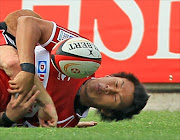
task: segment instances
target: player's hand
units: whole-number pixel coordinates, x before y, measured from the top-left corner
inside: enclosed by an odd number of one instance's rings
[[[45,127],[56,127],[57,125],[58,118],[56,110],[54,106],[55,105],[49,104],[47,105],[43,106],[45,107],[40,107],[38,113],[38,117],[40,125],[40,126]]]
[[[24,117],[24,116],[28,111],[31,106],[35,103],[37,102],[35,101],[39,92],[40,91],[36,90],[36,86],[34,86],[28,93],[26,97],[24,98],[23,99],[20,104],[16,105],[18,106],[14,108],[13,105],[15,101],[16,103],[17,98],[16,100],[15,95],[11,95],[11,99],[7,106],[6,110],[6,114],[9,119],[14,122],[16,122]]]
[[[81,128],[88,127],[92,127],[97,125],[97,122],[91,121],[89,122],[79,122],[77,125],[77,127]]]
[[[19,95],[16,101],[14,101],[14,105],[13,103],[12,107],[17,107],[24,99],[28,93],[32,88],[34,84],[34,74],[30,73],[31,72],[20,71],[16,76],[14,79],[9,81],[10,89],[8,89],[8,92],[13,95],[17,93],[19,93]]]

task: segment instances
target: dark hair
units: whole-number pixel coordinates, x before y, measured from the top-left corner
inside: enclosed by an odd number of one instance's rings
[[[111,74],[111,76],[125,78],[132,82],[134,84],[135,88],[133,102],[131,105],[131,106],[124,108],[126,109],[120,110],[108,110],[108,112],[112,115],[108,116],[110,115],[107,116],[99,110],[98,109],[98,114],[100,114],[102,120],[105,121],[113,121],[113,120],[117,121],[125,119],[131,119],[135,114],[139,114],[140,112],[145,106],[149,97],[149,96],[146,92],[144,87],[143,86],[139,81],[134,75],[130,73],[120,72],[121,73]]]

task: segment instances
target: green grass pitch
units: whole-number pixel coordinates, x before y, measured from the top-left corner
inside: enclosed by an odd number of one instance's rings
[[[81,120],[84,121],[91,121],[93,120],[98,122],[98,125],[94,127],[84,128],[6,128],[0,127],[0,140],[180,140],[180,111],[173,112],[165,111],[144,111],[139,115],[135,116],[134,119],[117,122],[107,123],[109,122],[101,122],[97,116],[94,111],[90,111],[88,118]]]

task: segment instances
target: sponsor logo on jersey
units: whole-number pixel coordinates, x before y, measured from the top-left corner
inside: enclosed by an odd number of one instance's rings
[[[62,30],[60,30],[57,40],[60,41],[68,38],[72,38],[75,37],[75,36]]]
[[[47,71],[47,61],[38,61],[38,75],[41,82],[43,82],[45,77],[45,75]]]
[[[38,73],[46,73],[47,69],[47,61],[38,61]]]

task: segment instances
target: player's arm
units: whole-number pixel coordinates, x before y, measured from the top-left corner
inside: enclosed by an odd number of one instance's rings
[[[20,103],[27,93],[32,87],[34,84],[34,75],[35,71],[34,62],[34,49],[38,42],[39,43],[45,43],[49,38],[51,34],[53,27],[53,23],[51,22],[40,19],[33,17],[27,16],[23,16],[19,18],[18,19],[17,24],[16,37],[16,41],[18,50],[18,54],[21,67],[22,71],[21,71],[16,75],[14,79],[9,81],[9,83],[11,88],[7,91],[12,94],[19,93],[21,93],[20,94],[16,103],[15,102],[15,106]]]
[[[3,69],[10,78],[13,79],[20,70],[19,62],[17,54],[17,51],[11,46],[6,46],[2,47],[0,53],[0,69]],[[49,122],[49,126],[56,126],[57,120],[57,115],[55,107],[53,102],[51,98],[45,89],[36,74],[34,81],[35,79],[35,84],[39,90],[40,91],[41,91],[38,95],[37,99],[41,106],[41,110],[42,108],[46,113],[48,115],[44,115],[46,118],[46,116],[50,116]],[[26,97],[25,95],[24,97]],[[18,100],[18,98],[16,99]]]
[[[45,20],[29,16],[23,16],[18,18],[16,36],[16,40],[18,51],[20,62],[21,63],[34,63],[34,49],[38,42],[39,43],[41,44],[44,43],[50,38],[53,27],[53,23]]]
[[[0,126],[7,127],[11,127],[13,123],[14,123],[23,118],[24,116],[28,111],[31,106],[35,103],[37,102],[35,101],[39,93],[39,92],[36,88],[35,86],[34,86],[27,95],[22,101],[16,108],[13,108],[13,104],[16,100],[15,95],[13,95],[12,94],[11,99],[6,108],[6,111],[4,112],[0,112]]]
[[[40,109],[39,112],[42,112],[44,113],[42,114],[43,113],[39,113],[39,116],[38,116],[40,123],[41,126],[45,126],[45,125],[49,127],[55,127],[57,124],[58,118],[56,110],[54,103],[51,98],[50,96],[45,89],[39,79],[38,76],[35,76],[35,84],[37,87],[37,88],[40,92],[41,93],[37,96],[37,100],[40,105]],[[47,123],[49,124],[45,124],[45,121],[49,122]]]

